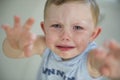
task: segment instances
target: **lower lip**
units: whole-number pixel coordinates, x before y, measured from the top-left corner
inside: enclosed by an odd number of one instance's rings
[[[73,49],[75,47],[62,47],[58,46],[56,47],[62,51],[68,51]]]

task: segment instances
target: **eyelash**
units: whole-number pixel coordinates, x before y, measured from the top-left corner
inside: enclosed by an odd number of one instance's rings
[[[74,26],[73,25],[73,30],[82,30],[85,29],[81,26],[76,26],[78,25]],[[51,27],[58,28],[62,28],[62,25],[58,24],[54,24],[52,25],[51,26]]]
[[[63,27],[59,24],[54,24],[50,27],[59,28]]]
[[[76,30],[83,30],[83,27],[79,26],[74,26],[73,29]]]

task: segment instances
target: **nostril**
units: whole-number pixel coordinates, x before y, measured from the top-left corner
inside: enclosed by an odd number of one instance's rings
[[[61,36],[61,39],[64,41],[69,41],[70,39],[70,37],[65,35]]]
[[[63,40],[68,41],[69,41],[71,37],[70,35],[70,31],[66,30],[63,30],[61,33],[61,37],[60,35],[61,40],[65,41]]]

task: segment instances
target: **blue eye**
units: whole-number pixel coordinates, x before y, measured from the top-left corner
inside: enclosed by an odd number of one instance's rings
[[[59,24],[53,24],[52,27],[57,28],[61,28],[61,25]]]
[[[76,30],[82,30],[84,28],[80,26],[74,26],[73,29]]]

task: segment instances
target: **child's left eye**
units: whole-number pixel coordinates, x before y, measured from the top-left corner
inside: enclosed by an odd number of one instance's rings
[[[80,30],[84,28],[80,26],[79,26],[74,26],[73,29],[76,30]]]

